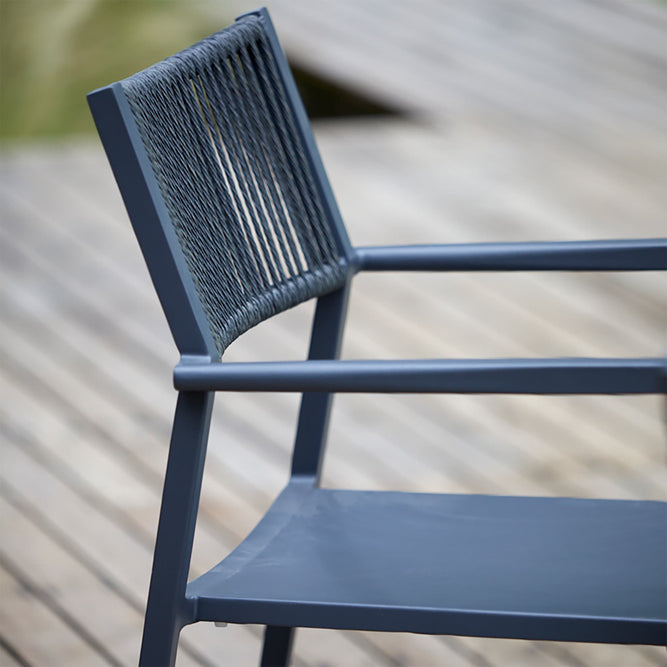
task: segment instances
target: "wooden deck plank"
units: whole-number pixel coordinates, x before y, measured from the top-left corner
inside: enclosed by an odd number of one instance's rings
[[[548,12],[514,3],[457,3],[464,11],[452,11],[452,4],[426,2],[407,5],[372,2],[359,3],[341,2],[325,14],[304,2],[277,3],[274,10],[279,29],[297,56],[301,53],[320,70],[406,108],[455,110],[483,105],[505,109],[522,116],[540,117],[551,124],[564,124],[581,117],[604,123],[621,115],[632,120],[643,115],[664,127],[655,99],[655,87],[643,82],[660,81],[660,74],[650,59],[651,49],[664,60],[659,28],[634,25],[625,20],[625,31],[616,31],[617,39],[607,42],[581,29],[584,14],[596,9],[592,3],[579,3],[568,14],[569,21],[555,21]],[[628,41],[633,30],[642,33],[647,46],[632,44],[632,50],[620,48],[618,42]],[[618,17],[599,8],[598,16],[610,15],[609,25]],[[573,91],[571,96],[563,94],[563,89]]]
[[[85,625],[106,637],[105,644],[115,653],[121,651],[120,664],[132,664],[138,656],[138,643],[140,639],[147,579],[150,574],[151,545],[137,548],[125,525],[118,526],[85,495],[79,495],[53,473],[59,468],[51,462],[40,460],[40,452],[33,451],[19,435],[5,432],[2,459],[2,482],[5,490],[34,525],[31,531],[33,542],[41,540],[51,542],[42,549],[33,551],[33,560],[55,552],[66,569],[62,572],[47,568],[42,568],[39,573],[75,612],[90,614],[91,600],[102,606],[102,611]],[[183,664],[215,664],[210,661],[196,659],[206,652],[185,643]],[[123,631],[109,637],[105,634],[114,630],[108,615],[123,615],[125,625]],[[70,451],[70,456],[76,456],[77,451]],[[132,488],[124,488],[131,494]]]
[[[28,663],[37,666],[63,666],[70,665],[83,667],[109,664],[64,618],[60,610],[46,603],[40,592],[28,586],[28,582],[18,581],[14,573],[9,573],[4,562],[0,568],[0,591],[2,591],[2,605],[0,605],[0,634],[7,637],[15,651]],[[3,525],[6,529],[15,528],[13,512],[7,509],[5,501],[0,498],[0,509]]]
[[[0,664],[4,667],[25,667],[29,664],[23,660],[19,654],[15,652],[11,646],[4,638],[0,637]]]
[[[0,504],[4,525],[20,536],[20,540],[6,541],[2,547],[2,557],[32,589],[49,601],[59,615],[66,615],[74,621],[76,628],[85,628],[85,638],[107,663],[118,665],[130,664],[137,661],[139,644],[135,626],[140,620],[140,614],[125,601],[119,598],[99,579],[89,572],[69,554],[51,539],[22,512],[2,498]],[[2,463],[3,474],[13,472],[3,447]],[[102,598],[105,604],[98,604]]]

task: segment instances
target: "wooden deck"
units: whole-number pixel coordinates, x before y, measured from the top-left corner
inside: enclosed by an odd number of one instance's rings
[[[330,122],[316,127],[318,140],[353,240],[356,244],[665,236],[665,175],[667,171],[664,70],[667,36],[665,13],[658,5],[584,2],[535,5],[519,2],[414,3],[433,14],[430,22],[397,4],[336,2],[316,14],[305,1],[270,5],[288,50],[351,85],[359,85],[412,114],[399,120]],[[95,141],[5,149],[0,155],[0,575],[0,665],[130,665],[136,663],[175,392],[169,387],[176,353],[100,147]],[[635,498],[665,498],[664,397],[509,397],[339,396],[336,401],[324,478],[327,487]],[[658,355],[665,353],[665,275],[558,275],[363,275],[356,281],[344,351],[347,358]],[[296,397],[229,394],[217,400],[191,574],[201,573],[241,541],[286,480]],[[295,665],[342,666],[664,665],[663,649],[306,630],[297,632]],[[178,665],[254,665],[259,657],[260,628],[199,624],[183,631]],[[312,305],[306,304],[249,333],[230,347],[229,359],[302,358]],[[411,71],[422,30],[437,30],[430,55]]]

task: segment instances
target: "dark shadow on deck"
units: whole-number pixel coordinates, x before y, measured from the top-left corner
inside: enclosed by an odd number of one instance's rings
[[[369,97],[313,72],[290,59],[290,66],[309,118],[313,120],[343,117],[376,116],[402,116],[406,115],[405,111],[385,105]]]

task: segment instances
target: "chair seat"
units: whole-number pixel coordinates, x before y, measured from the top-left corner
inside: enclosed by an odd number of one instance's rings
[[[665,581],[666,504],[658,501],[638,501],[399,493],[318,489],[303,483],[291,482],[247,539],[223,561],[187,586],[187,597],[192,600],[196,620],[303,626],[576,641],[664,644],[667,589]]]

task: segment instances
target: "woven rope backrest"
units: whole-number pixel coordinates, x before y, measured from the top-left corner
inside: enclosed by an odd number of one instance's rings
[[[321,197],[260,19],[251,16],[121,83],[133,114],[220,355],[234,338],[269,316],[342,285],[348,273],[328,221]]]

